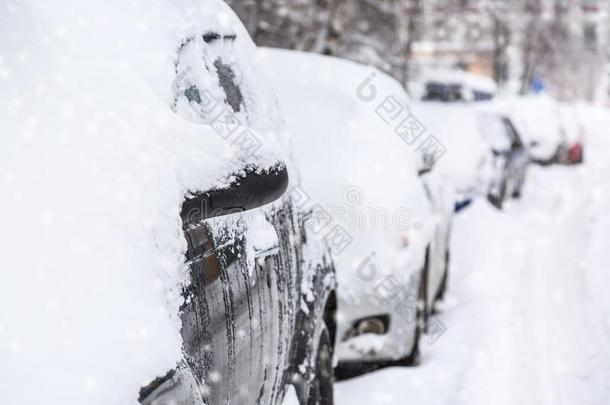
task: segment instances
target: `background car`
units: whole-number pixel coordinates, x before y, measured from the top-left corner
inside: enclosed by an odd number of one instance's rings
[[[410,105],[414,115],[418,118],[429,134],[432,134],[443,147],[444,153],[436,162],[434,166],[433,174],[444,187],[446,197],[452,200],[456,211],[460,211],[467,207],[475,200],[481,198],[486,198],[490,185],[496,173],[492,151],[481,135],[479,124],[478,109],[468,105],[432,102],[419,102]]]
[[[497,92],[497,87],[494,81],[487,77],[458,70],[432,70],[425,72],[423,81],[425,89],[422,100],[427,101],[454,102],[466,102],[490,100],[494,98]]]
[[[344,378],[382,365],[397,364],[413,364],[419,361],[419,340],[426,327],[426,318],[439,294],[446,269],[448,230],[446,219],[437,214],[430,200],[435,189],[427,189],[418,175],[418,145],[408,143],[415,134],[396,130],[398,115],[409,116],[406,94],[400,85],[376,69],[335,58],[295,52],[265,49],[261,58],[267,62],[285,114],[287,125],[295,145],[296,158],[307,170],[303,170],[303,187],[310,196],[315,209],[323,211],[330,227],[337,226],[345,230],[352,242],[344,250],[332,252],[338,279],[337,355],[339,363],[338,374]],[[426,140],[428,134],[421,134],[421,143]]]
[[[494,158],[495,175],[490,185],[488,200],[495,206],[501,209],[505,201],[509,198],[520,198],[524,186],[529,159],[525,148],[519,134],[508,118],[494,113],[487,112],[480,114],[480,127],[482,135],[492,151]]]
[[[532,162],[542,165],[550,165],[556,163],[562,142],[561,130],[557,118],[557,103],[549,97],[543,94],[521,97],[506,97],[496,100],[495,105],[498,111],[509,117],[521,136]]]
[[[302,226],[304,213],[287,189],[298,185],[298,170],[292,165],[275,96],[253,62],[256,49],[241,23],[223,2],[179,0],[128,7],[122,2],[111,0],[101,3],[73,3],[71,10],[37,1],[15,11],[8,28],[21,39],[13,46],[31,56],[12,67],[14,78],[2,88],[3,96],[14,98],[40,85],[41,93],[13,114],[3,114],[3,148],[22,149],[28,141],[22,137],[30,116],[42,121],[39,137],[17,160],[1,159],[22,180],[16,194],[24,201],[1,209],[3,229],[17,239],[4,243],[12,252],[2,255],[2,267],[14,269],[0,284],[2,306],[11,302],[25,309],[18,314],[3,314],[3,322],[13,336],[32,348],[21,356],[1,361],[12,373],[1,381],[2,402],[25,404],[236,404],[279,404],[291,384],[303,404],[332,404],[332,352],[335,285],[333,267],[324,244]],[[27,254],[32,245],[24,242],[34,227],[41,246]],[[75,34],[47,41],[47,34],[60,28]],[[39,215],[27,214],[47,209],[48,226],[41,226]],[[73,11],[82,20],[100,22],[83,29],[73,17]],[[44,271],[44,283],[33,282],[38,271]],[[98,16],[113,16],[112,24],[100,21]],[[14,51],[12,44],[2,43],[3,50]],[[41,309],[54,302],[52,312]],[[34,168],[46,166],[46,174]],[[141,16],[147,16],[144,30]]]

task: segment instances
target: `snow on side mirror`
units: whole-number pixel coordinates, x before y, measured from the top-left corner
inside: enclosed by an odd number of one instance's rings
[[[233,214],[253,209],[270,203],[281,197],[287,189],[289,181],[287,169],[284,163],[281,163],[268,170],[262,170],[248,166],[242,173],[234,175],[235,179],[230,186],[220,189],[216,189],[201,193],[193,193],[193,196],[186,199],[182,206],[181,215],[184,226],[196,224],[206,219],[221,216]]]

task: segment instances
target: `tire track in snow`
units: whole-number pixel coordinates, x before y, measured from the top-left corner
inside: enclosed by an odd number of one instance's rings
[[[467,372],[463,385],[474,389],[463,389],[459,403],[468,404],[587,404],[608,404],[610,375],[607,364],[610,359],[607,348],[608,338],[585,282],[586,269],[582,266],[587,250],[589,232],[582,213],[587,212],[590,200],[586,180],[578,170],[564,168],[554,168],[546,170],[535,170],[534,180],[528,188],[524,202],[510,208],[507,213],[520,227],[513,227],[506,235],[507,256],[492,277],[500,281],[512,302],[510,309],[503,308],[499,299],[493,303],[494,313],[501,318],[506,326],[496,330],[482,342],[482,350],[490,357],[485,364],[474,362],[474,369]],[[526,242],[525,262],[518,265],[510,258],[518,255],[519,243],[515,243],[515,238]]]
[[[449,303],[441,316],[449,331],[432,347],[424,347],[424,362],[421,367],[386,369],[337,386],[337,404],[356,404],[489,405],[542,404],[565,405],[607,405],[610,397],[609,336],[587,285],[585,260],[591,235],[590,222],[586,220],[590,204],[591,178],[586,176],[586,171],[559,167],[546,169],[533,168],[523,201],[512,203],[501,214],[480,201],[457,219],[452,244],[453,258]]]

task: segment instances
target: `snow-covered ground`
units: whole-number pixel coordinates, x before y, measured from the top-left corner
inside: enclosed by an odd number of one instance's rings
[[[610,135],[603,132],[610,127],[610,116],[600,111],[588,110],[585,115],[589,131],[587,163],[581,167],[532,168],[523,200],[509,204],[503,213],[480,201],[457,218],[453,235],[450,295],[440,316],[448,331],[432,346],[424,345],[421,367],[387,369],[337,384],[336,393],[338,405],[376,404],[472,405],[503,404],[549,404],[557,405],[610,404],[610,296],[607,292],[610,283],[609,254],[610,250],[610,167]]]

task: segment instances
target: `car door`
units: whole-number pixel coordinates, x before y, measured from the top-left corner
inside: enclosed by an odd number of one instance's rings
[[[507,169],[511,184],[511,196],[515,191],[520,190],[525,180],[526,172],[529,159],[527,152],[519,134],[509,119],[503,117],[503,123],[505,127],[507,135],[510,140],[511,146],[510,153],[508,158]]]
[[[180,309],[183,361],[173,370],[144,387],[140,393],[140,402],[145,405],[163,405],[171,403],[176,405],[257,404],[276,404],[282,399],[289,375],[300,289],[300,275],[297,256],[300,235],[289,196],[279,200],[269,206],[240,213],[205,219],[206,214],[215,210],[199,209],[199,201],[206,201],[219,206],[218,201],[225,197],[229,207],[241,198],[248,204],[251,193],[257,191],[250,188],[230,194],[232,190],[204,193],[185,202],[182,212],[187,249],[185,258],[188,274],[183,290],[184,303]],[[270,202],[276,192],[269,192],[279,184],[287,184],[276,179],[280,175],[271,172],[259,193],[268,193]],[[244,177],[236,187],[243,187],[249,181]]]
[[[453,195],[449,196],[452,193],[447,182],[433,170],[421,177],[431,206],[434,224],[434,230],[432,242],[430,246],[430,250],[428,274],[428,291],[427,295],[429,308],[433,306],[442,283],[445,273],[447,263],[449,246],[448,247],[451,222],[451,217],[453,210]]]
[[[497,115],[486,113],[480,115],[479,122],[483,137],[488,145],[492,152],[494,173],[490,186],[489,195],[499,203],[504,199],[505,189],[508,171],[511,148],[511,143],[502,120]]]
[[[196,378],[206,388],[203,400],[208,404],[249,404],[253,403],[274,404],[283,393],[283,379],[290,348],[286,329],[293,330],[287,315],[292,311],[292,298],[289,290],[292,285],[289,252],[281,252],[275,228],[267,220],[262,212],[255,212],[252,219],[241,215],[226,221],[213,221],[185,228],[185,234],[189,247],[187,257],[190,273],[190,284],[185,291],[185,304],[182,310],[182,330],[185,358]],[[267,238],[271,235],[272,242],[266,246],[256,246],[256,239]]]

